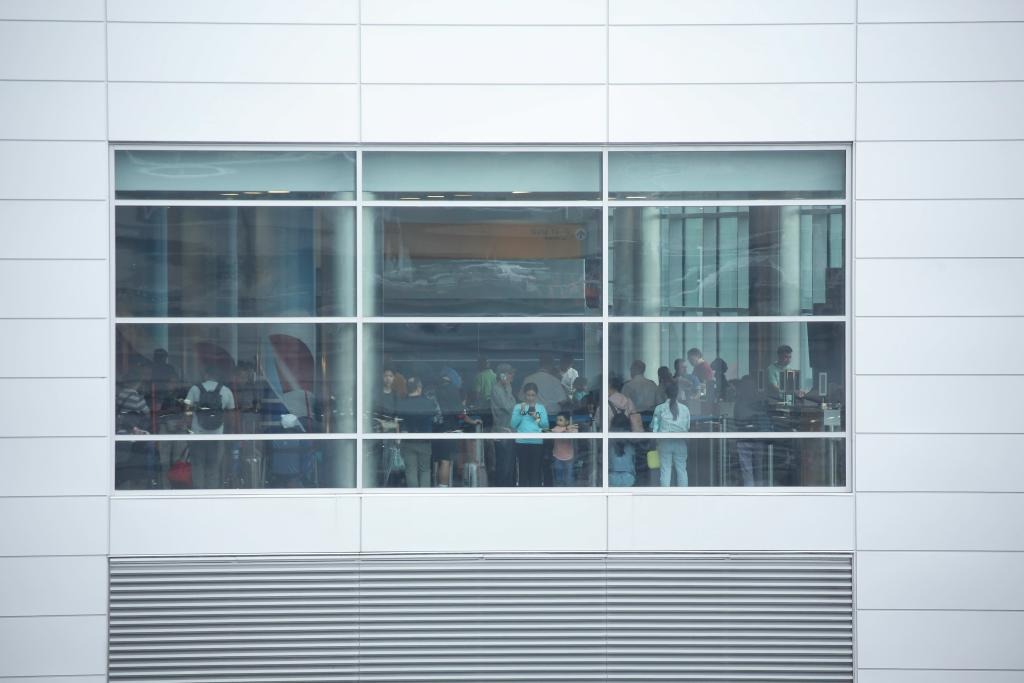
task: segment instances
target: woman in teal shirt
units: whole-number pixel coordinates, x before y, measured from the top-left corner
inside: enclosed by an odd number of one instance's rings
[[[523,385],[523,395],[525,400],[514,407],[511,416],[511,428],[518,433],[539,433],[549,429],[548,415],[543,405],[537,402],[538,394],[537,385],[531,382]],[[536,487],[541,486],[541,471],[543,460],[543,439],[520,438],[516,439],[520,478],[519,486]]]

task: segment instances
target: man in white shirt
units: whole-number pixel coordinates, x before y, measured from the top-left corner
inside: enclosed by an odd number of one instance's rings
[[[190,387],[185,400],[186,409],[192,416],[191,432],[195,434],[223,434],[228,416],[228,411],[235,410],[235,399],[232,391],[217,380],[211,378],[217,375],[215,368],[207,368],[203,376],[209,378]],[[224,441],[197,441],[190,445],[191,460],[193,476],[193,488],[215,489],[223,487],[222,458]]]

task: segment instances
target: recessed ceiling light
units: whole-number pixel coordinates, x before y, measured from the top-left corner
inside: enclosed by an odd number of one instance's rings
[[[510,193],[514,195],[519,194],[529,194],[529,191],[522,190],[516,190],[518,191],[513,191]]]
[[[453,196],[458,197],[471,197],[472,195],[473,194],[463,193],[457,193]]]
[[[640,200],[648,198],[645,196],[627,196],[624,198],[629,199]]]
[[[239,196],[239,193],[221,193],[221,196]]]
[[[244,194],[251,195],[258,195],[264,193],[261,191],[245,191]]]
[[[421,198],[419,197],[400,197],[400,200],[418,200]]]
[[[267,193],[270,194],[287,194],[291,192],[288,190],[268,190]]]
[[[446,196],[442,195],[427,195],[427,198],[443,198]]]

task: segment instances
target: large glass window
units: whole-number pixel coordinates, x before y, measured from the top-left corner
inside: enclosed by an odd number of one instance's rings
[[[387,316],[595,316],[601,314],[602,251],[601,208],[496,208],[384,207],[366,209],[364,221],[364,287],[367,314]]]
[[[488,201],[534,201],[597,200],[601,199],[601,154],[593,152],[366,152],[363,156],[363,191],[365,200]]]
[[[115,150],[115,299],[114,484],[118,490],[334,488],[383,489],[664,487],[668,490],[768,488],[841,489],[848,486],[848,176],[845,148],[550,149],[162,150],[127,148]]]
[[[117,315],[125,317],[211,317],[342,316],[355,314],[355,209],[344,207],[218,206],[146,206],[119,206],[116,210],[116,241]]]
[[[611,310],[614,315],[642,316],[750,316],[843,315],[845,303],[845,207],[841,205],[773,206],[619,206],[610,211]]]

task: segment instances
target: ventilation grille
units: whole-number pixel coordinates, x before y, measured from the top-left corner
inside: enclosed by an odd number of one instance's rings
[[[520,556],[363,556],[357,558],[111,559],[110,680],[191,683],[346,681],[418,682],[423,681],[852,681],[852,572],[850,556],[648,556],[626,555]]]

